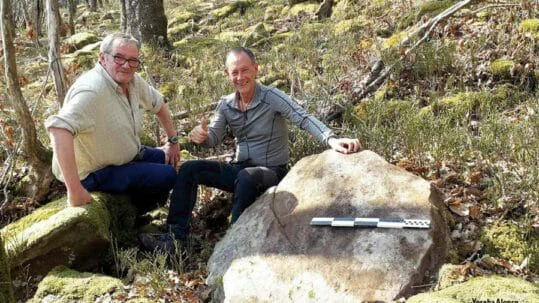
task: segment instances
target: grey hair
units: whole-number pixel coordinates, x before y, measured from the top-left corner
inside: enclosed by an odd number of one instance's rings
[[[242,53],[246,54],[249,58],[251,62],[251,63],[256,64],[256,58],[254,54],[251,49],[244,47],[235,47],[228,52],[225,62],[225,66],[227,66],[229,59],[229,57],[233,54],[238,54]]]
[[[118,33],[114,33],[107,35],[103,40],[100,47],[100,52],[105,53],[109,53],[112,51],[113,45],[115,41],[119,40],[124,43],[129,44],[135,45],[139,51],[141,46],[141,45],[139,41],[132,36],[128,34]]]

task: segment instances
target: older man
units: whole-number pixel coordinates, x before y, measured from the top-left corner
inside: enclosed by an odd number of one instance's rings
[[[131,36],[122,34],[109,34],[101,43],[98,63],[94,68],[81,76],[70,88],[59,113],[48,118],[45,125],[50,134],[54,153],[53,160],[53,172],[58,179],[65,183],[67,190],[68,203],[72,206],[79,206],[89,203],[92,199],[89,191],[120,192],[133,193],[138,198],[148,194],[154,194],[162,199],[166,198],[176,179],[176,165],[179,160],[179,152],[178,139],[168,106],[164,103],[162,95],[143,80],[136,72],[141,62],[139,58],[140,43]],[[168,142],[161,148],[153,148],[141,145],[139,134],[141,130],[142,115],[141,108],[153,112],[158,118],[168,137]]]
[[[341,153],[351,153],[359,151],[360,145],[357,139],[338,138],[332,131],[317,119],[309,114],[287,95],[276,88],[264,86],[255,81],[259,68],[253,52],[246,48],[240,47],[231,50],[226,59],[225,73],[235,88],[235,92],[221,99],[211,123],[207,125],[205,119],[189,133],[189,138],[193,142],[210,148],[221,143],[227,126],[231,129],[236,141],[235,159],[229,163],[202,160],[188,161],[180,167],[177,181],[171,196],[171,203],[168,218],[171,234],[160,235],[151,241],[146,237],[146,244],[158,248],[169,248],[174,239],[184,241],[187,237],[190,217],[195,204],[198,185],[205,185],[233,192],[233,201],[231,221],[235,222],[246,208],[251,205],[262,192],[279,182],[286,174],[289,160],[288,145],[288,129],[286,120],[307,131],[320,142]]]

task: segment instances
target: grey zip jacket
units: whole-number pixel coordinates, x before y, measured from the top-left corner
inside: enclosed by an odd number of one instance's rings
[[[289,160],[287,119],[302,129],[306,130],[321,143],[327,145],[328,139],[336,135],[319,120],[309,114],[286,94],[277,88],[269,87],[257,83],[255,93],[245,112],[241,111],[238,105],[239,95],[234,93],[222,98],[217,107],[216,112],[209,126],[209,132],[208,139],[204,142],[204,146],[214,147],[220,144],[225,134],[226,126],[229,126],[236,141],[236,150],[234,162],[245,162],[258,166],[277,166],[287,164]]]

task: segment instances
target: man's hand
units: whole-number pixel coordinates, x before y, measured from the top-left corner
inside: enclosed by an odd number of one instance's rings
[[[161,149],[165,152],[165,164],[169,164],[176,168],[179,164],[180,160],[180,154],[179,143],[174,144],[170,143],[166,143]]]
[[[361,144],[360,144],[358,139],[340,138],[330,138],[328,141],[328,145],[334,150],[338,152],[340,152],[344,154],[354,153],[358,151],[361,147]]]
[[[92,197],[86,189],[81,185],[73,189],[68,189],[67,194],[67,200],[69,205],[72,206],[80,206],[85,205],[91,202],[92,198]]]
[[[208,136],[208,126],[207,121],[205,115],[203,115],[201,121],[201,123],[195,127],[193,129],[189,134],[188,136],[189,140],[197,144],[201,144],[205,142],[207,140]]]

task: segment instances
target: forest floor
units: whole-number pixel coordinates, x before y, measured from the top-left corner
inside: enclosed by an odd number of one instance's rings
[[[454,248],[447,263],[460,264],[463,278],[494,273],[517,276],[529,281],[539,282],[538,259],[539,231],[537,149],[537,128],[539,111],[536,86],[529,88],[530,77],[518,76],[539,65],[538,38],[515,38],[519,21],[527,10],[517,11],[508,6],[505,10],[488,10],[480,21],[460,17],[439,27],[434,35],[438,41],[452,41],[451,48],[438,45],[410,57],[389,79],[377,95],[349,111],[342,126],[337,127],[344,133],[357,134],[364,146],[381,154],[392,163],[427,179],[442,190],[453,219],[451,227]],[[121,253],[135,270],[122,277],[127,284],[125,295],[113,299],[122,302],[136,297],[165,302],[207,302],[211,293],[204,281],[207,275],[206,264],[217,241],[222,238],[228,227],[229,194],[204,187],[199,193],[199,201],[194,213],[189,258],[171,266],[165,263],[147,262],[160,256],[140,252],[137,247],[126,248]],[[337,89],[346,100],[368,71],[375,55],[359,47],[373,42],[363,36],[352,36],[340,50],[322,37],[333,25],[319,24],[309,13],[292,17],[280,17],[273,20],[274,33],[296,30],[306,37],[289,41],[290,55],[277,58],[262,71],[287,75],[291,80],[288,89],[304,90],[303,99],[309,99],[309,87],[322,87],[329,92]],[[200,37],[217,30],[224,32],[242,31],[264,20],[264,11],[271,6],[264,2],[260,8],[247,9],[248,19],[243,25],[237,12],[217,24],[209,17],[206,23],[208,27],[191,33],[191,49],[187,50],[185,44],[176,44],[172,51],[144,51],[147,68],[140,72],[154,80],[165,94],[171,93],[165,88],[173,84],[172,109],[176,112],[201,107],[200,102],[212,101],[231,88],[222,85],[225,79],[213,71],[219,70],[224,45],[210,46]],[[395,128],[403,125],[394,112],[404,115],[408,108],[392,108],[394,99],[413,99],[423,108],[429,107],[434,113],[444,113],[446,103],[431,101],[453,91],[457,96],[483,89],[495,92],[498,84],[516,87],[511,93],[521,100],[507,101],[493,116],[514,124],[489,123],[486,112],[470,111],[454,123],[430,122],[412,129],[418,132],[401,139]],[[16,42],[22,90],[34,113],[37,126],[56,110],[52,81],[47,73],[46,38],[41,39],[43,45],[37,46],[31,41],[26,30],[20,30]],[[361,12],[370,11],[372,20],[358,27],[367,34],[387,38],[408,20],[397,12],[411,10],[402,0],[390,7],[362,7]],[[14,168],[8,193],[13,201],[0,211],[0,227],[33,211],[39,204],[27,197],[14,194],[16,187],[29,171],[27,166],[21,159]],[[89,14],[83,6],[79,6],[77,31],[92,31],[101,36],[112,30],[119,30],[118,18],[104,19],[107,11],[119,9],[114,6],[99,10],[97,18],[79,18]],[[185,10],[195,11],[203,16],[225,1],[211,4],[200,1],[167,1],[170,15]],[[9,108],[2,108],[0,114],[6,147],[16,141],[16,123]],[[307,63],[326,60],[319,50],[320,43],[329,50],[335,71],[329,76],[319,76],[320,65],[305,67]],[[186,144],[189,154],[203,158],[233,153],[233,142],[228,141],[221,149],[207,151]],[[497,57],[508,57],[517,62],[505,77],[497,77],[490,68]],[[321,150],[295,133],[298,151],[292,151],[293,162],[304,155]],[[64,186],[55,182],[49,197],[53,200],[65,194]],[[182,131],[189,130],[199,117],[194,115],[180,121]],[[87,68],[72,66],[66,70],[70,82]],[[30,276],[26,283],[27,295],[31,296],[39,279]],[[256,51],[277,54],[282,50],[255,45]],[[435,130],[432,141],[420,136],[429,126]],[[455,51],[449,63],[435,56]],[[490,135],[491,141],[476,138],[479,130],[483,136]],[[385,102],[382,109],[373,105],[380,98]],[[314,30],[307,27],[310,23],[316,30],[316,38],[308,38]],[[156,212],[154,219],[164,221],[163,213]],[[381,123],[373,120],[373,116],[390,119]],[[301,73],[309,74],[316,80],[306,81]],[[476,140],[483,150],[469,148]],[[426,147],[413,138],[433,143]],[[529,11],[539,11],[537,4],[530,6]],[[49,142],[41,128],[41,140]],[[467,134],[459,136],[461,128]],[[95,302],[107,302],[105,297]],[[425,147],[420,151],[411,147]]]

